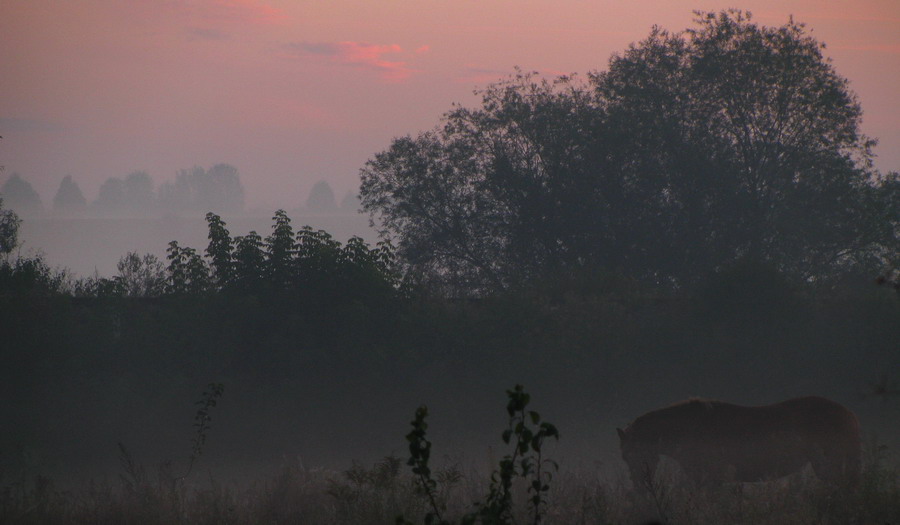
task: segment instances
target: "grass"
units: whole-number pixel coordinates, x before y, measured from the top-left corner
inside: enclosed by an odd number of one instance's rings
[[[786,478],[763,483],[736,484],[699,488],[688,481],[674,462],[664,459],[655,474],[641,481],[647,491],[635,491],[623,471],[609,479],[600,476],[597,469],[553,469],[553,474],[542,472],[540,465],[557,465],[542,455],[544,437],[557,437],[555,426],[542,421],[538,413],[526,410],[530,397],[519,386],[507,392],[509,425],[502,438],[514,451],[499,461],[499,468],[489,473],[446,458],[439,466],[429,465],[431,445],[426,436],[426,407],[419,408],[408,438],[411,459],[388,456],[370,466],[354,462],[344,471],[307,468],[298,460],[287,461],[265,479],[226,484],[193,468],[202,453],[211,418],[210,412],[223,392],[221,384],[211,383],[196,405],[194,446],[186,469],[166,460],[149,469],[134,459],[124,445],[119,445],[119,473],[114,479],[91,480],[73,489],[64,489],[47,476],[6,478],[0,470],[0,524],[23,525],[135,524],[139,525],[278,524],[369,525],[410,523],[441,524],[467,523],[493,525],[536,523],[565,525],[661,523],[678,524],[900,524],[900,465],[890,457],[888,448],[873,439],[864,446],[863,474],[857,488],[828,486],[815,478],[810,468]]]
[[[42,476],[3,483],[0,493],[0,523],[9,524],[342,524],[394,524],[398,515],[421,524],[429,506],[414,478],[399,457],[387,457],[371,466],[354,463],[342,472],[306,468],[298,461],[287,463],[265,480],[250,482],[243,486],[227,485],[200,474],[182,480],[166,462],[149,471],[123,453],[121,471],[115,480],[91,481],[74,490],[59,489],[52,479]],[[826,487],[810,476],[798,476],[770,483],[733,485],[701,491],[663,472],[656,481],[656,497],[638,495],[624,478],[602,479],[588,471],[559,471],[547,495],[543,523],[572,525],[646,523],[650,522],[704,524],[737,523],[811,524],[871,524],[900,523],[900,470],[889,465],[884,448],[868,446],[866,467],[860,489],[854,492]],[[487,490],[487,476],[482,472],[467,471],[450,461],[433,472],[439,480],[448,520],[452,522],[471,511],[473,502]],[[529,523],[527,486],[523,483],[513,488],[517,523]]]

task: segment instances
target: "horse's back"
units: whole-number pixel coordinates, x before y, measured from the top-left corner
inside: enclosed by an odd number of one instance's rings
[[[668,455],[680,463],[686,472],[696,479],[727,477],[734,481],[756,481],[780,477],[798,471],[810,462],[819,478],[830,481],[843,477],[853,480],[858,479],[861,456],[861,441],[857,418],[850,410],[835,402],[821,397],[801,397],[766,406],[749,407],[715,401],[691,400],[646,414],[635,421],[635,434],[647,439],[655,435],[668,450],[660,450],[661,454]]]

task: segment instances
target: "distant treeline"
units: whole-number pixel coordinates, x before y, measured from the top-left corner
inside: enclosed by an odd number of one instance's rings
[[[0,195],[4,200],[6,207],[21,215],[32,216],[50,211],[54,214],[65,215],[93,214],[106,216],[127,214],[140,216],[156,213],[203,213],[212,209],[225,213],[241,212],[245,205],[245,194],[238,170],[229,164],[218,164],[206,169],[196,166],[188,170],[181,170],[173,181],[165,181],[157,187],[149,174],[144,171],[135,171],[124,177],[110,177],[100,187],[96,198],[89,201],[72,176],[64,176],[48,209],[30,183],[17,173],[12,173],[0,187]],[[357,212],[360,202],[354,193],[348,192],[338,204],[335,199],[333,191],[327,181],[319,181],[312,188],[305,203],[307,211],[318,212]]]

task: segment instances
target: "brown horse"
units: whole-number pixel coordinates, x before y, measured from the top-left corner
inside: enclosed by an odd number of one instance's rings
[[[618,429],[623,457],[631,472],[632,481],[637,489],[645,489],[647,481],[652,480],[662,454],[679,463],[684,473],[699,485],[770,480],[798,472],[810,462],[818,478],[827,483],[845,482],[855,486],[859,477],[861,466],[861,441],[858,420],[852,412],[838,403],[819,397],[802,397],[767,406],[745,407],[717,401],[693,399],[640,416],[623,430]]]

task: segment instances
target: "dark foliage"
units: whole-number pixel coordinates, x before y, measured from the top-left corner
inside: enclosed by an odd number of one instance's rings
[[[362,173],[362,206],[380,223],[383,235],[396,240],[399,255],[414,276],[454,293],[479,294],[586,268],[618,273],[666,287],[692,285],[737,264],[770,264],[795,281],[827,280],[850,271],[873,274],[898,254],[896,175],[882,176],[871,169],[873,141],[860,133],[861,106],[847,84],[822,54],[822,46],[793,21],[779,27],[761,27],[739,10],[719,13],[698,13],[696,28],[676,34],[655,27],[648,38],[610,59],[608,70],[590,74],[586,82],[564,76],[550,83],[523,73],[483,90],[480,108],[455,108],[444,116],[442,127],[418,136],[400,138],[368,162]]]
[[[15,212],[11,210],[3,208],[3,199],[0,197],[0,257],[7,257],[18,245],[18,233],[21,220]]]

